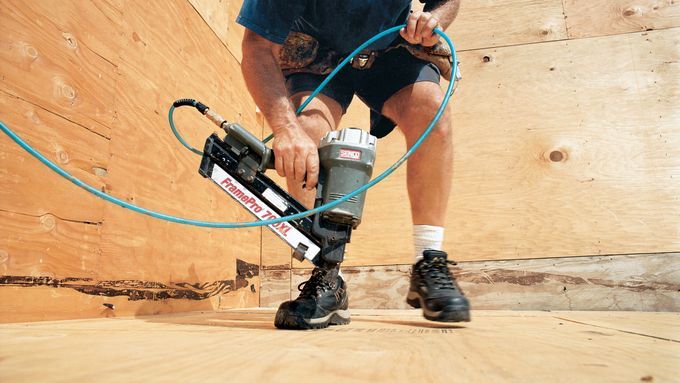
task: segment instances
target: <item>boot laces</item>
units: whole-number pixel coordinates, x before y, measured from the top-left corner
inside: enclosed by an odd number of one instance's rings
[[[448,265],[457,265],[456,261],[451,261],[438,257],[431,260],[423,262],[421,270],[421,273],[434,284],[434,287],[441,289],[456,289],[457,287],[453,276],[449,269]]]
[[[302,293],[300,293],[299,297],[314,297],[318,296],[321,291],[329,290],[333,288],[333,284],[327,281],[325,277],[327,276],[329,270],[324,270],[319,268],[315,268],[309,280],[303,282],[298,285],[298,290]]]

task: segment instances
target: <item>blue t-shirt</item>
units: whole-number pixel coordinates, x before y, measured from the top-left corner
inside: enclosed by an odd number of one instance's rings
[[[383,30],[405,23],[411,8],[411,0],[245,0],[236,21],[240,24],[274,43],[283,44],[290,31],[304,32],[317,38],[321,44],[341,53],[349,53],[362,43]],[[388,36],[371,44],[370,49],[378,50],[386,48],[399,35],[395,32],[394,36]]]

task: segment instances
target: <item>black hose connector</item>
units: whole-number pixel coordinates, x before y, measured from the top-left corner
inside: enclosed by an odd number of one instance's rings
[[[185,99],[179,99],[173,102],[173,106],[177,108],[177,107],[184,106],[196,106],[197,101],[193,99],[187,99],[189,98]]]
[[[206,112],[209,108],[204,104],[193,99],[179,99],[175,101],[174,100],[173,105],[175,108],[183,106],[192,106],[196,108],[201,114],[205,114]]]

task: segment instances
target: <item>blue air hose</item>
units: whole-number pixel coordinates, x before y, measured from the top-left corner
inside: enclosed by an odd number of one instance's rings
[[[450,38],[439,29],[434,32],[441,36],[451,48],[453,65],[452,72],[454,74],[441,103],[435,115],[428,126],[411,148],[398,160],[386,170],[365,185],[339,199],[313,209],[291,215],[269,220],[246,222],[215,222],[189,219],[165,214],[154,211],[129,203],[107,194],[87,184],[73,176],[40,153],[22,139],[0,120],[0,129],[22,148],[52,170],[76,185],[107,201],[127,209],[156,218],[172,222],[202,227],[221,228],[241,228],[258,227],[303,218],[332,208],[367,190],[390,175],[414,153],[431,132],[443,113],[452,93],[455,81],[455,73],[457,73],[457,59],[454,45]],[[362,44],[346,57],[298,109],[298,113],[304,109],[307,105],[346,64],[363,49],[377,40],[400,30],[406,25],[400,25],[386,30],[376,35]],[[172,118],[174,107],[170,107],[169,118],[173,132],[183,145],[193,152],[202,153],[197,149],[193,148],[182,139],[174,125]]]

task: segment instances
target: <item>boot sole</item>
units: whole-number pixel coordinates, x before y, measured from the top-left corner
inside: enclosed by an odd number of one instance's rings
[[[350,314],[348,309],[336,310],[323,317],[317,318],[306,318],[281,311],[277,311],[274,324],[276,328],[283,329],[305,330],[308,329],[321,329],[326,328],[331,325],[346,325],[350,323]]]
[[[409,291],[407,298],[407,304],[414,308],[422,308],[424,317],[428,320],[442,322],[471,322],[470,316],[469,307],[465,306],[448,306],[443,310],[438,312],[434,312],[427,309],[423,298],[417,292]]]

